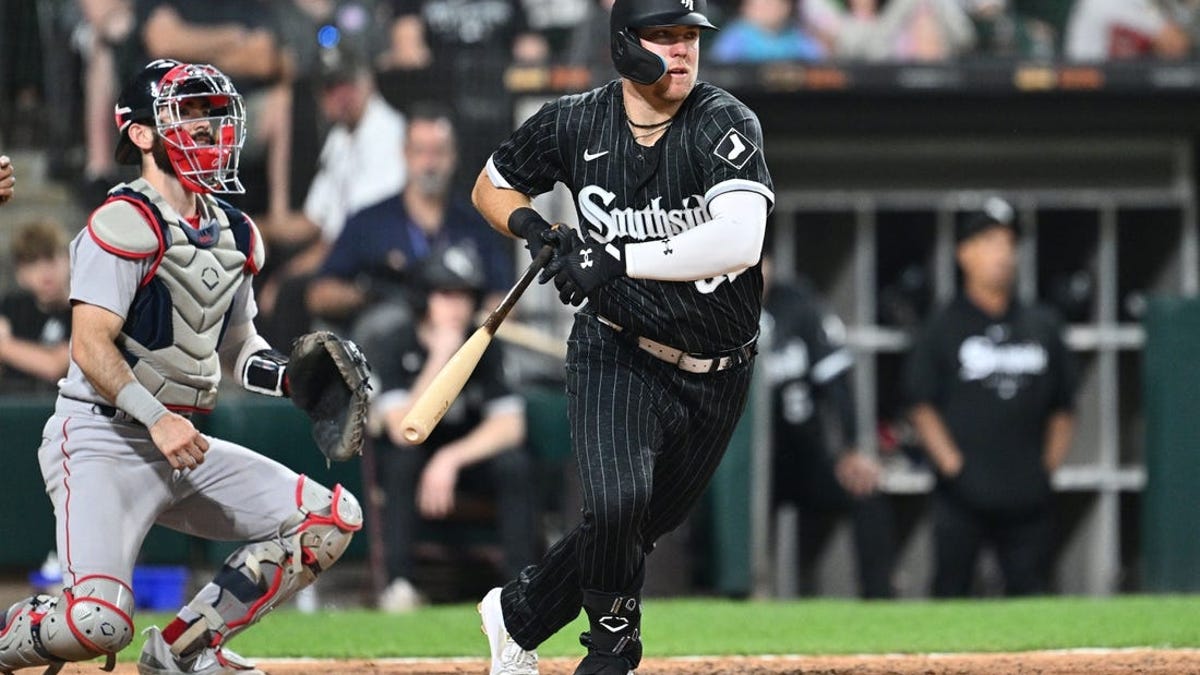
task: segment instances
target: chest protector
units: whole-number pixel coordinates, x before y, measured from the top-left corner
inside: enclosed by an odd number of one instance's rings
[[[236,290],[262,267],[263,249],[257,228],[245,214],[210,196],[201,196],[199,228],[188,223],[146,182],[140,179],[112,191],[107,202],[94,213],[88,226],[90,234],[104,250],[127,259],[143,260],[148,265],[116,343],[139,381],[168,408],[177,411],[210,411],[215,404],[221,372],[217,350],[228,325]]]

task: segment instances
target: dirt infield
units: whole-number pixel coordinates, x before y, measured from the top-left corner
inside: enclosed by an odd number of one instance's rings
[[[1200,675],[1200,651],[1142,650],[1082,651],[987,654],[851,656],[825,657],[740,657],[672,659],[646,659],[638,670],[638,675],[1131,675]],[[258,664],[270,675],[487,675],[487,663],[479,658],[447,661],[384,660],[380,661],[271,661]],[[571,675],[576,661],[565,659],[544,659],[541,665],[541,675]],[[99,672],[99,662],[68,666],[61,675],[94,675]],[[133,664],[122,664],[115,671],[116,675],[137,675]]]

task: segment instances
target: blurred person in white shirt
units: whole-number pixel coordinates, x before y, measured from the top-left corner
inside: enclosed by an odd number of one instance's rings
[[[1192,41],[1186,29],[1176,18],[1174,10],[1189,4],[1160,2],[1153,0],[1078,0],[1070,18],[1066,33],[1066,56],[1073,61],[1098,61],[1144,57],[1179,59],[1188,55]]]

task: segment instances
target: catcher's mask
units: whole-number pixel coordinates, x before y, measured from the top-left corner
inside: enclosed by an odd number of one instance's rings
[[[610,16],[611,50],[614,66],[620,75],[637,83],[647,85],[655,83],[667,73],[667,65],[660,56],[642,46],[636,29],[654,26],[683,25],[718,30],[706,17],[706,0],[615,0]]]
[[[243,193],[244,189],[237,176],[241,148],[245,139],[245,108],[242,98],[228,78],[212,65],[188,64],[161,58],[148,64],[123,90],[113,111],[120,136],[115,153],[116,160],[122,164],[137,164],[141,161],[138,149],[129,138],[128,129],[135,122],[154,126],[163,144],[172,169],[185,188],[198,193]],[[198,141],[193,134],[203,129],[210,138]]]

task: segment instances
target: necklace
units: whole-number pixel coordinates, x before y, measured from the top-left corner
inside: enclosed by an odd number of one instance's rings
[[[642,125],[635,123],[627,118],[627,121],[631,128],[631,135],[635,141],[650,137],[666,131],[673,121],[672,117],[659,123],[650,125]],[[648,129],[643,133],[636,133],[636,129]]]
[[[630,126],[639,129],[655,129],[670,124],[674,119],[671,117],[659,122],[651,124],[640,124],[627,117],[627,121]]]

